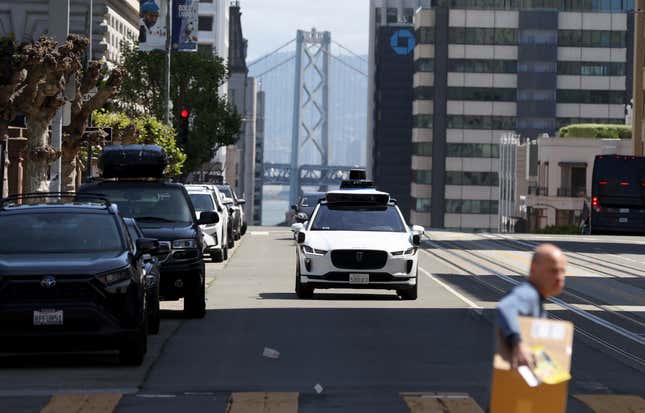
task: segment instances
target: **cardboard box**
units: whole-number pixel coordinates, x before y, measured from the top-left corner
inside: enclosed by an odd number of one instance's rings
[[[564,413],[566,409],[574,328],[571,322],[525,317],[519,317],[522,340],[536,354],[537,364],[534,370],[527,369],[511,369],[511,350],[499,333],[497,339],[497,351],[494,357],[490,407],[490,413]]]

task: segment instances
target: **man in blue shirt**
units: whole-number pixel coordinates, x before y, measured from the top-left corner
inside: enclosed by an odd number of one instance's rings
[[[555,246],[550,244],[544,244],[537,247],[532,258],[528,280],[513,288],[499,303],[497,307],[497,325],[507,343],[512,350],[512,362],[513,368],[523,365],[534,366],[534,360],[529,348],[522,341],[519,326],[518,316],[523,316],[541,318],[547,318],[543,305],[545,300],[549,297],[559,295],[564,288],[567,260],[563,252]]]

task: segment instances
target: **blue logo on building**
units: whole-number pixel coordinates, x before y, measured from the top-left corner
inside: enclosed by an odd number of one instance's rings
[[[403,29],[394,33],[391,39],[391,45],[394,51],[399,55],[409,55],[413,51],[416,44],[416,40],[413,33],[409,30]]]

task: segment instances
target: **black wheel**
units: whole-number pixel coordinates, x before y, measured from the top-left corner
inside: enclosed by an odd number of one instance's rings
[[[247,231],[247,225],[245,222],[244,225],[242,227],[241,231],[241,235],[245,235],[245,234]]]
[[[227,247],[231,249],[234,248],[235,242],[235,240],[232,229],[231,230],[227,235]]]
[[[241,237],[240,232],[239,230],[235,232],[234,236],[234,240],[236,241],[240,240]]]
[[[201,274],[196,274],[192,277],[193,279],[188,286],[184,299],[184,315],[190,318],[203,318],[206,313],[205,286],[205,281]]]
[[[157,282],[153,294],[149,294],[149,298],[147,300],[149,306],[151,307],[148,313],[148,333],[152,335],[158,335],[160,328],[160,314],[159,291],[159,283]]]
[[[314,288],[308,287],[301,284],[300,279],[300,273],[298,270],[296,274],[295,290],[297,297],[301,299],[309,299],[313,298],[314,292]]]
[[[418,297],[418,280],[417,283],[413,288],[402,290],[398,290],[397,293],[401,298],[403,300],[416,300]]]
[[[147,349],[147,320],[145,320],[137,333],[133,336],[123,341],[119,349],[119,359],[122,365],[137,366],[142,365]]]
[[[228,249],[229,248],[225,247],[223,249],[223,258],[224,260],[228,260]]]
[[[212,262],[219,263],[223,261],[223,253],[222,249],[217,249],[219,250],[212,250],[210,254]]]

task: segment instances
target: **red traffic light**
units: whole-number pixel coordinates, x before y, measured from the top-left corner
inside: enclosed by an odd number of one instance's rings
[[[181,118],[186,119],[188,118],[190,114],[188,110],[186,109],[182,109],[180,113]]]

